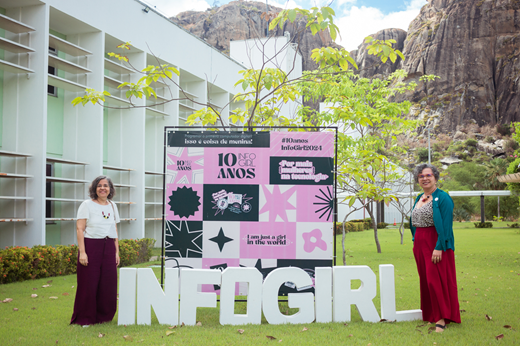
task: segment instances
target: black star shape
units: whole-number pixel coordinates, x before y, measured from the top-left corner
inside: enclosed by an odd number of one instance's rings
[[[233,241],[233,239],[226,237],[224,234],[222,227],[221,227],[217,236],[209,239],[209,240],[214,242],[218,244],[220,251],[221,252],[222,252],[224,245],[228,242]]]

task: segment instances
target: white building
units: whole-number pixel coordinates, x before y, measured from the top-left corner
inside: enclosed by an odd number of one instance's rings
[[[233,41],[230,42],[230,56],[243,65],[250,69],[274,68],[279,69],[286,73],[289,81],[302,76],[303,68],[301,55],[297,50],[296,44],[290,42],[290,35],[287,31],[283,37],[273,37]],[[280,108],[279,116],[283,116],[287,118],[294,118],[298,108],[302,103],[301,97],[293,101],[290,100]],[[265,96],[266,92],[260,95]]]
[[[161,238],[162,185],[164,126],[183,125],[188,115],[204,106],[186,100],[169,102],[158,106],[146,107],[153,101],[133,100],[138,108],[117,109],[130,106],[123,93],[114,88],[122,81],[137,81],[142,75],[108,56],[107,52],[118,52],[128,56],[133,67],[140,70],[148,65],[171,64],[180,70],[180,77],[173,77],[197,102],[222,107],[234,96],[234,85],[244,67],[136,0],[91,0],[84,2],[69,0],[0,0],[0,243],[1,247],[14,245],[29,246],[40,244],[70,244],[76,242],[75,221],[76,211],[81,201],[87,198],[88,183],[98,175],[108,174],[116,184],[116,197],[122,220],[120,227],[120,238]],[[87,88],[111,91],[113,96],[106,99],[106,105],[114,108],[104,108],[98,105],[72,106],[70,102]],[[177,88],[168,89],[164,83],[154,83],[160,101],[180,96]],[[115,47],[122,42],[132,42],[132,50],[124,51]],[[225,118],[229,115],[229,107],[222,111]]]

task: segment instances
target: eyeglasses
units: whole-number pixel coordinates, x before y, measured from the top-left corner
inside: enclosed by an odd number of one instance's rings
[[[431,174],[420,174],[422,175],[418,175],[419,180],[420,179],[427,178],[431,178],[434,176]]]

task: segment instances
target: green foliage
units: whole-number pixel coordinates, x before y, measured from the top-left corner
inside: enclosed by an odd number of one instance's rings
[[[345,233],[354,232],[361,232],[365,230],[364,223],[362,222],[358,222],[348,221],[350,222],[345,222]],[[343,232],[343,223],[339,222],[335,224],[335,234],[341,235]]]
[[[69,325],[76,289],[76,276],[70,275],[54,279],[50,287],[42,288],[49,279],[19,282],[1,286],[1,299],[12,298],[13,302],[0,304],[0,324],[2,328],[2,346],[11,346],[56,344],[61,345],[174,345],[299,345],[381,345],[441,345],[514,345],[518,344],[518,281],[520,256],[518,248],[519,235],[516,228],[495,229],[491,232],[478,232],[471,223],[455,223],[455,231],[458,292],[463,325],[450,324],[442,335],[434,333],[428,334],[428,324],[418,321],[391,323],[363,323],[357,310],[352,308],[351,320],[346,327],[344,323],[322,323],[270,325],[262,318],[262,324],[241,326],[219,325],[219,308],[197,308],[197,321],[201,321],[202,327],[193,326],[171,329],[159,324],[153,312],[151,325],[145,326],[136,325],[118,326],[116,315],[113,321],[85,328],[78,325]],[[396,307],[398,311],[420,309],[419,281],[416,264],[413,258],[410,232],[405,232],[404,244],[400,244],[394,232],[381,232],[380,239],[387,250],[382,254],[375,254],[373,250],[373,234],[369,232],[351,232],[346,237],[350,247],[347,265],[367,265],[378,275],[379,264],[392,263],[395,267]],[[238,302],[234,305],[236,314],[247,314],[247,304]],[[380,305],[381,293],[378,285],[374,301],[377,312],[381,314]],[[285,313],[288,309],[287,303],[279,303],[280,309]],[[159,281],[161,268],[152,268]],[[359,288],[360,282],[356,279],[352,284],[352,289]],[[337,237],[336,246],[341,248],[341,237]],[[503,340],[495,340],[494,336],[504,334]],[[267,340],[266,335],[274,336],[278,340]],[[133,342],[122,338],[127,335],[131,335]],[[488,314],[494,319],[487,321],[484,314]],[[176,331],[167,337],[164,331]],[[511,325],[514,330],[502,327],[506,324]],[[32,293],[38,294],[39,298],[30,298]],[[237,333],[238,328],[244,329],[244,334]],[[54,295],[59,299],[47,299]],[[342,260],[338,259],[337,264],[342,265]]]
[[[493,227],[493,223],[491,222],[476,222],[475,224],[474,222],[475,228],[491,228]]]
[[[36,246],[32,248],[24,247],[8,247],[0,251],[0,282],[1,284],[19,281],[55,276],[72,274],[76,272],[77,245],[65,246],[61,245],[56,247],[46,246]]]
[[[427,162],[428,160],[428,148],[420,148],[416,151],[417,155],[417,160],[420,162]]]
[[[457,142],[451,142],[447,150],[447,153],[450,155],[454,155],[458,152],[460,152],[464,150],[465,148],[464,143],[459,141],[455,141]]]
[[[510,225],[508,224],[507,226],[510,228],[520,228],[520,224],[516,222]]]
[[[8,283],[33,279],[44,278],[64,275],[75,274],[76,270],[78,251],[77,245],[59,245],[55,247],[38,245],[31,248],[25,247],[7,247],[3,250],[0,250],[0,284]],[[151,254],[155,240],[146,238],[139,240],[123,240],[119,241],[120,249],[121,266],[126,266],[138,263],[147,262],[151,256]]]
[[[471,162],[462,162],[458,164],[450,165],[447,170],[449,174],[449,178],[457,181],[464,187],[469,190],[473,190],[475,184],[484,180],[486,169],[484,166]]]
[[[503,136],[510,136],[511,134],[511,126],[507,124],[497,124],[496,127],[496,132]]]
[[[500,212],[501,218],[514,218],[518,217],[518,210],[519,202],[517,196],[500,196]],[[497,214],[498,206],[498,197],[486,196],[485,199],[485,217],[487,220],[500,221],[495,219]]]
[[[248,70],[240,71],[242,78],[235,84],[241,86],[244,92],[236,95],[232,101],[243,106],[236,108],[229,112],[229,120],[231,124],[244,126],[250,129],[255,125],[272,126],[313,126],[314,124],[308,121],[308,110],[304,106],[300,110],[300,119],[287,118],[279,116],[280,109],[283,104],[301,97],[302,93],[299,87],[300,83],[325,83],[323,76],[350,71],[350,66],[357,68],[354,60],[346,50],[327,47],[313,50],[311,58],[318,66],[318,70],[306,73],[304,78],[289,79],[286,73],[280,69],[267,67],[275,57],[269,57],[258,70]],[[288,23],[298,22],[299,31],[293,37],[298,37],[301,32],[308,29],[315,35],[321,32],[328,31],[333,41],[339,33],[338,27],[334,24],[334,11],[331,7],[313,8],[309,10],[300,8],[283,10],[277,14],[271,13],[262,13],[261,19],[270,21],[269,29],[282,28]],[[179,71],[170,65],[153,66],[151,65],[141,71],[145,75],[136,83],[122,83],[119,88],[127,87],[126,96],[131,102],[130,107],[139,107],[132,103],[131,98],[158,97],[150,86],[152,82],[160,79],[169,80],[171,84],[179,88],[182,96],[183,90],[173,77],[174,73],[179,75]],[[216,109],[209,105],[188,117],[187,125],[213,125],[218,122],[223,126],[227,126],[227,119],[221,118],[221,109]],[[404,59],[402,53],[393,48],[394,40],[375,40],[370,37],[369,54],[378,56],[384,63],[389,57],[392,62],[399,56]],[[88,89],[86,95],[77,98],[72,101],[73,105],[84,104],[89,102],[101,104],[108,92],[97,92],[92,89]],[[127,57],[116,53],[107,53],[112,57],[126,62],[131,66]],[[131,43],[122,43],[119,48],[131,50]],[[196,104],[202,105],[188,95],[183,95]],[[423,76],[420,80],[431,80],[432,76]],[[295,43],[294,39],[287,45]]]
[[[484,170],[484,175],[482,180],[475,183],[475,188],[489,190],[501,190],[506,188],[506,184],[502,183],[498,181],[498,177],[506,174],[508,166],[508,161],[500,158],[496,158],[483,164]]]
[[[377,223],[377,227],[378,229],[382,229],[387,228],[387,227],[389,224],[385,222],[379,222],[381,223]]]
[[[110,96],[110,92],[106,91],[99,92],[94,89],[88,87],[85,91],[85,95],[83,96],[74,98],[71,102],[73,106],[75,106],[81,103],[84,107],[87,103],[91,102],[93,104],[94,104],[106,101],[105,100],[105,96]]]
[[[391,46],[397,42],[393,39],[385,40],[377,40],[369,36],[365,38],[365,43],[369,43],[371,44],[367,47],[369,55],[374,55],[381,59],[382,62],[385,63],[389,57],[391,61],[394,64],[398,56],[403,60],[405,60],[404,55],[398,50],[393,50]]]
[[[478,141],[472,138],[468,138],[465,142],[465,144],[467,148],[472,147],[476,148],[476,147],[478,143]]]
[[[373,225],[372,220],[369,216],[368,218],[362,219],[358,219],[350,220],[350,222],[358,222],[363,223],[365,231],[373,228]]]
[[[149,261],[152,254],[152,250],[155,243],[155,240],[147,238],[142,239],[125,239],[119,241],[120,257],[120,266],[123,267],[145,262]]]
[[[317,33],[328,29],[332,40],[335,40],[339,31],[338,27],[334,23],[334,19],[335,13],[333,9],[329,7],[323,7],[320,9],[316,7],[313,7],[309,10],[299,8],[282,10],[277,17],[273,19],[269,25],[269,30],[273,30],[278,25],[281,30],[283,30],[284,25],[287,21],[294,23],[297,18],[303,18],[306,26],[305,27],[310,29],[313,36]]]
[[[518,173],[518,167],[520,164],[520,158],[517,158],[517,159],[510,163],[506,172],[506,174],[513,174]],[[506,184],[509,190],[514,193],[520,193],[520,183],[508,183]]]
[[[349,71],[349,62],[354,68],[358,69],[357,65],[352,57],[351,57],[349,52],[345,50],[340,50],[330,47],[322,47],[313,49],[311,53],[311,59],[322,69],[327,68],[331,68],[335,72]]]
[[[454,220],[460,222],[465,221],[469,221],[471,217],[471,215],[465,208],[461,207],[454,209],[453,216]]]
[[[117,89],[128,88],[125,95],[132,103],[132,98],[142,99],[144,97],[148,98],[153,95],[157,100],[157,96],[154,90],[150,86],[153,82],[169,80],[176,84],[176,83],[173,79],[173,74],[180,75],[180,73],[178,69],[168,64],[163,64],[158,66],[150,65],[140,71],[143,75],[138,81],[137,83],[124,82],[119,85]],[[105,96],[110,96],[111,94],[107,91],[97,91],[88,87],[85,91],[85,95],[74,98],[71,102],[73,106],[79,105],[80,103],[84,106],[90,102],[93,104],[101,104],[101,102],[105,102]],[[109,52],[108,55],[122,61],[129,62],[128,58],[117,53]],[[132,45],[128,42],[117,45],[118,48],[130,50]]]

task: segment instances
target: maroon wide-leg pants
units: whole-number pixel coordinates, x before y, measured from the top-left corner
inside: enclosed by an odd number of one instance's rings
[[[112,321],[115,314],[117,306],[117,268],[115,254],[115,240],[110,238],[96,239],[84,238],[85,248],[88,258],[88,266],[84,266],[79,263],[79,255],[78,253],[77,272],[77,289],[74,306],[74,311],[71,320],[71,324],[87,325]]]
[[[456,278],[455,259],[454,252],[450,249],[442,252],[442,260],[436,264],[431,261],[438,237],[435,227],[431,227],[423,228],[417,227],[415,232],[413,252],[417,265],[420,281],[421,308],[424,321],[428,321],[434,323],[441,319],[445,319],[446,324],[452,322],[461,323]]]

